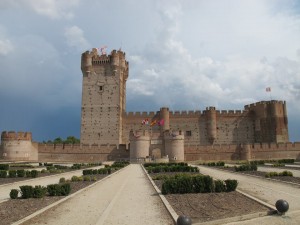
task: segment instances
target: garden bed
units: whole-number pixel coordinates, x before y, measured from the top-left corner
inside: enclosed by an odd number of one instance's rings
[[[243,195],[236,191],[231,192],[211,193],[200,193],[178,194],[172,194],[164,195],[170,204],[178,215],[186,215],[192,218],[193,223],[200,222],[204,222],[216,220],[238,216],[246,215],[254,213],[268,213],[270,209],[247,197]],[[161,191],[163,180],[153,180],[158,187]],[[162,174],[159,173],[155,174],[149,174],[152,178]],[[164,175],[168,175],[172,176],[174,173],[163,173]]]
[[[269,178],[268,179],[272,179],[286,182],[290,182],[298,184],[300,184],[300,179],[299,177],[285,176],[273,176]],[[239,173],[247,174],[257,176],[267,179],[266,177],[265,177],[268,172],[256,171],[240,171],[242,172],[236,172]],[[235,169],[232,167],[217,167],[217,168],[233,172],[235,172]],[[288,170],[288,168],[286,166],[284,169]],[[272,167],[275,168],[279,168],[277,167]]]
[[[14,199],[10,199],[7,201],[0,203],[0,212],[1,224],[6,225],[20,220],[28,216],[37,211],[42,209],[51,204],[67,196],[46,196],[42,198]],[[110,174],[93,174],[86,177],[95,177],[97,181],[82,181],[70,182],[71,190],[70,194],[77,192],[77,191],[86,187],[104,178]],[[111,167],[112,174],[122,168]],[[2,178],[5,179],[15,179],[13,178]],[[106,169],[98,169],[103,171]],[[8,195],[9,197],[9,192]]]

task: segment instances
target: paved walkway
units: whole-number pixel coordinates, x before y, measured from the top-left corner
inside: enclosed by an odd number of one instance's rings
[[[31,186],[39,185],[46,186],[49,184],[53,184],[58,183],[60,178],[63,177],[67,179],[71,179],[72,176],[81,176],[82,174],[82,170],[77,170],[75,171],[74,171],[58,174],[43,177],[39,177],[32,179],[17,182],[9,184],[0,185],[0,203],[9,199],[9,194],[11,189],[19,189],[20,186],[25,185],[33,185]],[[96,167],[91,168],[93,169],[98,169],[103,167],[105,166],[100,166]],[[5,178],[8,179],[10,178]]]
[[[127,167],[118,173],[113,175],[109,178],[101,182],[57,206],[22,224],[30,225],[34,224],[61,225],[69,224],[76,225],[88,224],[95,225],[151,225],[155,224],[168,225],[174,224],[170,216],[143,171],[140,165],[132,164]]]
[[[235,179],[239,181],[238,189],[274,206],[278,199],[285,199],[289,204],[289,210],[284,217],[276,216],[271,216],[258,218],[244,222],[232,223],[233,224],[273,224],[271,225],[280,224],[300,224],[300,186],[293,185],[252,177],[215,169],[201,166],[199,166],[201,173],[209,175],[217,179]]]

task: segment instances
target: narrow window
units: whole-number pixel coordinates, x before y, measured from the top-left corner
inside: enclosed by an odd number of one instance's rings
[[[192,136],[192,132],[190,131],[186,131],[186,136]]]

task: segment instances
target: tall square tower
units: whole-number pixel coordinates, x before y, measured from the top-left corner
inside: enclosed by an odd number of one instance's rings
[[[81,68],[83,76],[82,97],[81,120],[81,135],[80,139],[82,144],[122,144],[122,117],[126,109],[126,83],[128,76],[128,63],[125,59],[125,53],[119,50],[120,51],[113,50],[110,55],[102,54],[98,54],[97,49],[94,49],[90,52],[88,51],[82,54],[81,61]]]

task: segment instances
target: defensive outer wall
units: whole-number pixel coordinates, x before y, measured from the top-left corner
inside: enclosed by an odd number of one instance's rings
[[[15,132],[2,132],[0,149],[1,159],[5,161],[27,161],[50,162],[96,162],[109,160],[128,159],[130,158],[130,153],[128,147],[125,145],[72,145],[67,144],[51,145],[32,142],[31,137],[31,133]],[[178,147],[179,152],[174,154],[181,159],[180,153],[184,152],[183,156],[185,161],[193,161],[197,160],[210,161],[223,160],[227,161],[236,160],[249,160],[272,159],[291,158],[300,160],[300,142],[289,143],[283,143],[231,145],[213,145],[209,146],[193,145],[188,144],[184,146],[184,151]],[[158,144],[150,146],[150,152],[158,158],[160,156],[155,154],[155,149],[160,148],[162,144]],[[148,152],[144,150],[148,148],[137,148],[141,150],[138,154],[142,158],[147,156]],[[150,139],[144,139],[144,143],[137,143],[137,145],[150,144],[146,142]],[[175,156],[170,153],[169,157],[173,157]],[[168,146],[165,150],[168,151]]]

